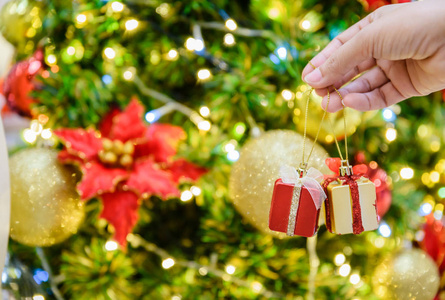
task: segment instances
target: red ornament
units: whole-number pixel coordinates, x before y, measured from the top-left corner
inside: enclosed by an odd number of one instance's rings
[[[19,62],[13,66],[5,80],[3,87],[3,93],[6,99],[7,104],[12,110],[25,117],[32,117],[32,113],[31,106],[37,101],[29,95],[31,91],[36,90],[36,84],[34,80],[35,75],[41,71],[43,67],[43,53],[39,50],[30,59]]]
[[[101,199],[104,207],[101,216],[112,224],[115,229],[115,239],[122,245],[126,245],[126,237],[138,220],[137,210],[141,201],[152,195],[157,195],[164,198],[172,196],[176,197],[180,195],[177,185],[181,179],[195,181],[207,171],[183,159],[173,159],[179,141],[185,137],[185,132],[179,127],[166,124],[154,124],[147,127],[142,120],[143,108],[137,100],[133,100],[123,112],[116,109],[112,110],[104,119],[100,127],[100,131],[79,129],[64,129],[56,130],[55,134],[61,138],[66,147],[59,154],[59,160],[65,163],[77,164],[83,172],[83,176],[77,187],[82,199],[87,200],[96,197]]]
[[[393,1],[387,0],[358,0],[366,7],[364,8],[368,11],[372,11],[375,10],[380,7],[391,4],[404,3],[411,2],[411,0],[391,0]]]
[[[377,212],[380,218],[382,218],[390,208],[392,200],[392,194],[388,184],[387,175],[383,169],[379,168],[377,162],[373,161],[366,165],[362,165],[366,167],[361,172],[367,177],[375,184],[376,188],[376,194]],[[363,152],[360,152],[355,155],[355,160],[360,163],[365,163],[365,157]]]

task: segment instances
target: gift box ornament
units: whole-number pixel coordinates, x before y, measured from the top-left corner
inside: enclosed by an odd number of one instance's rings
[[[300,168],[297,170],[289,166],[282,166],[280,169],[280,178],[275,183],[273,193],[269,218],[269,228],[274,231],[283,232],[290,236],[299,235],[297,236],[311,237],[318,231],[318,221],[321,207],[323,202],[327,197],[320,184],[324,176],[317,170],[311,167],[307,172]]]
[[[325,220],[327,229],[332,233],[341,234],[359,234],[365,231],[370,231],[378,228],[378,219],[376,205],[376,189],[374,183],[360,174],[354,175],[352,169],[347,160],[342,160],[339,170],[339,176],[325,179],[323,183],[323,187],[327,197],[325,204]]]

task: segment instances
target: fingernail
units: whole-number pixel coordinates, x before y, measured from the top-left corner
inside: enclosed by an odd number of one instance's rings
[[[309,83],[314,83],[318,82],[322,79],[322,75],[319,69],[318,68],[316,69],[307,75],[304,79],[305,82],[311,84]]]

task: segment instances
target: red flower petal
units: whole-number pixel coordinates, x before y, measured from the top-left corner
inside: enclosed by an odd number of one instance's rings
[[[74,155],[70,153],[65,149],[63,150],[61,150],[58,154],[58,158],[61,163],[66,164],[79,164],[79,165],[83,164],[83,160],[81,159],[76,155]]]
[[[146,135],[148,139],[147,143],[141,144],[136,146],[135,151],[135,157],[142,157],[153,156],[156,162],[167,162],[169,158],[170,158],[176,154],[176,149],[178,145],[179,141],[185,138],[185,134],[184,130],[180,127],[168,124],[154,124],[149,126]]]
[[[137,193],[144,196],[147,196],[155,194],[163,197],[174,196],[179,196],[179,192],[169,173],[163,170],[159,169],[157,165],[152,161],[145,161],[143,162],[137,162],[134,167],[134,171],[130,175],[129,179],[126,181],[125,186]]]
[[[113,120],[116,115],[120,114],[121,111],[117,108],[112,108],[108,114],[103,118],[99,126],[101,134],[103,138],[110,138],[110,134],[113,126]]]
[[[208,171],[204,168],[196,165],[183,159],[178,159],[168,166],[167,170],[171,172],[172,178],[174,182],[178,183],[182,179],[194,181],[198,180],[198,179]]]
[[[77,156],[85,161],[89,161],[96,157],[98,152],[102,149],[102,142],[94,130],[74,129],[60,129],[53,131],[57,136],[62,139],[69,153]]]
[[[114,192],[117,184],[128,177],[128,174],[126,170],[118,168],[108,168],[101,164],[96,162],[92,162],[86,164],[82,166],[82,170],[84,174],[81,181],[78,185],[78,189],[82,199],[86,200],[101,194],[109,192]]]
[[[341,165],[341,159],[339,158],[326,158],[325,162],[329,169],[335,173],[337,177],[339,174],[339,169]]]
[[[117,114],[113,111],[110,113],[111,115],[105,117],[105,122],[102,124],[101,131],[104,130],[104,135],[111,139],[115,139],[120,140],[124,142],[135,139],[144,138],[147,130],[146,126],[142,120],[142,116],[144,109],[142,105],[134,98],[123,112]],[[112,120],[112,124],[110,127],[110,118]]]
[[[137,213],[139,205],[138,201],[138,197],[135,193],[127,191],[117,191],[113,193],[106,193],[101,196],[103,204],[103,210],[100,217],[105,219],[112,224],[115,230],[114,239],[121,245],[125,247],[126,245],[126,237],[132,230],[138,219],[138,213]]]

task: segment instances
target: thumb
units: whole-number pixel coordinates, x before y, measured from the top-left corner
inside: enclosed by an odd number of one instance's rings
[[[373,58],[372,53],[373,43],[378,43],[379,34],[378,33],[378,27],[373,24],[369,24],[350,39],[343,42],[340,36],[337,41],[342,44],[328,57],[324,63],[304,77],[304,81],[315,88],[325,88],[339,82],[344,83],[349,81],[355,76],[372,67],[375,62],[372,65],[365,61]],[[365,69],[361,66],[366,66],[366,69]]]

